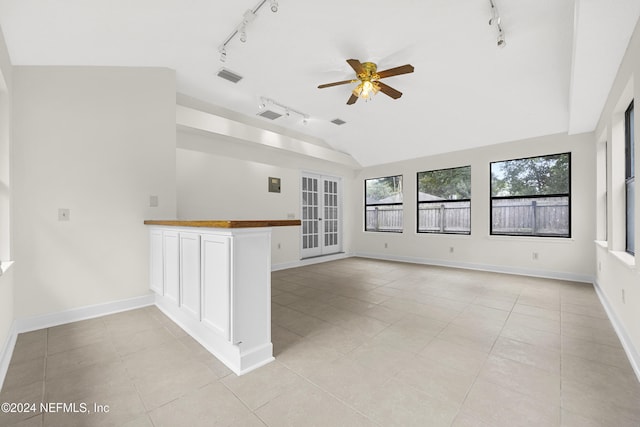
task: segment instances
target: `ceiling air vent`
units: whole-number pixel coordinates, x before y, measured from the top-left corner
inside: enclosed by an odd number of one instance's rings
[[[331,123],[333,123],[337,125],[342,125],[346,123],[345,121],[339,118],[337,118],[332,120],[331,119]]]
[[[243,77],[227,69],[223,68],[222,68],[218,71],[217,76],[232,82],[236,83],[242,79]]]
[[[271,110],[269,110],[267,109],[256,114],[259,116],[272,120],[276,119],[282,116],[282,114],[280,114]]]

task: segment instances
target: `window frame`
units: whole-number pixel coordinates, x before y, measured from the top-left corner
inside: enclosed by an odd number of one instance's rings
[[[489,234],[492,236],[502,236],[544,238],[561,238],[572,239],[572,198],[571,194],[572,184],[572,152],[557,153],[524,157],[511,159],[493,161],[489,163]],[[559,193],[539,195],[515,196],[493,196],[492,164],[539,158],[563,156],[561,155],[568,155],[568,172],[567,193]],[[536,199],[549,198],[554,197],[567,197],[568,205],[568,232],[566,235],[554,234],[531,234],[500,232],[494,232],[493,221],[493,204],[494,200]]]
[[[635,189],[635,146],[634,101],[633,99],[624,113],[625,121],[625,181],[624,179],[625,192],[625,252],[635,256],[635,236],[628,230],[635,231],[635,212],[634,199],[630,204],[628,194],[632,194]],[[632,248],[629,243],[633,244]]]
[[[367,198],[367,182],[373,180],[378,180],[388,178],[400,177],[403,184],[404,178],[402,174],[397,175],[393,175],[371,178],[366,178],[364,181],[364,230],[366,232],[398,233],[403,233],[404,227],[404,214],[403,210],[404,200],[404,186],[402,183],[402,190],[400,193],[402,196],[402,202],[388,203],[368,203]],[[400,206],[399,212],[401,212],[402,224],[399,229],[368,229],[367,222],[367,213],[369,207],[378,207],[381,206]]]
[[[471,198],[448,200],[448,199],[428,201],[420,201],[420,175],[425,173],[468,168],[471,174],[471,164],[463,166],[444,168],[430,170],[418,172],[416,174],[416,232],[420,234],[438,234],[461,235],[471,235]],[[420,206],[427,204],[438,204],[443,205],[446,203],[457,203],[459,202],[469,202],[469,227],[468,231],[459,232],[455,231],[445,231],[441,222],[439,231],[420,230]],[[469,186],[471,189],[471,175],[469,177]]]

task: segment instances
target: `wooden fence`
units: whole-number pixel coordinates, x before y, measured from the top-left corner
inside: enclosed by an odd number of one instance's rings
[[[515,199],[498,199],[492,201],[492,234],[500,234],[564,236],[569,236],[569,206],[568,197],[551,197],[547,198]]]
[[[569,202],[567,197],[550,197],[548,198],[514,199],[497,199],[492,201],[492,234],[498,234],[561,236],[569,236]],[[471,211],[470,202],[446,202],[444,203],[420,203],[418,211],[418,232],[470,234]],[[396,205],[368,207],[366,211],[366,231],[403,231],[403,210],[401,206]]]
[[[390,231],[401,232],[403,229],[403,211],[402,206],[394,205],[384,206],[367,207],[366,214],[366,226],[365,230],[370,231]]]
[[[470,234],[470,221],[471,215],[470,206],[470,202],[465,202],[431,203],[423,203],[419,204],[418,213],[418,232],[424,232]]]

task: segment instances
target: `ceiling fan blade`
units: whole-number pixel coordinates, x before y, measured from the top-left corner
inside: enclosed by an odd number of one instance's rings
[[[398,91],[395,89],[379,81],[375,82],[379,87],[380,91],[392,98],[394,99],[398,99],[402,96],[402,92]]]
[[[357,96],[352,94],[348,101],[347,100],[347,105],[351,105],[355,103],[356,102],[358,98]]]
[[[339,85],[348,84],[354,82],[354,80],[344,80],[346,81],[342,81],[325,84],[319,85],[318,88],[325,88]]]
[[[347,61],[352,68],[353,68],[356,73],[357,74],[361,74],[364,72],[363,67],[360,61],[356,59],[348,59]]]
[[[410,73],[414,72],[414,68],[411,64],[407,64],[405,65],[385,70],[378,72],[379,78],[384,78],[397,75]]]

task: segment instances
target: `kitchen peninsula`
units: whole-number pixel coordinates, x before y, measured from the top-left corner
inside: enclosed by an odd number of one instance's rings
[[[194,221],[172,220],[146,220],[150,234],[150,289],[156,293],[156,306],[238,375],[251,371],[274,360],[271,338],[271,227],[290,226],[300,226],[300,220],[216,220]]]

